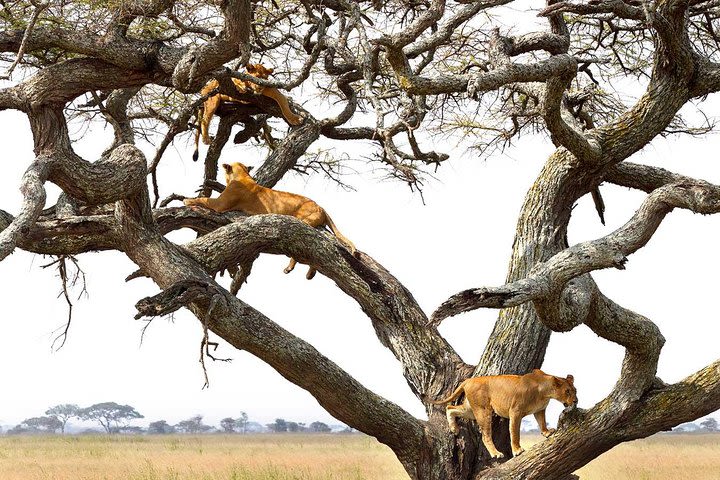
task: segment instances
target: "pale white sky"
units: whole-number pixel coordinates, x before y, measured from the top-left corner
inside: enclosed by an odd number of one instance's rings
[[[199,322],[185,310],[172,319],[155,318],[140,347],[141,322],[133,320],[135,301],[159,291],[150,280],[122,281],[136,267],[119,253],[92,253],[78,257],[87,277],[89,297],[75,302],[74,319],[66,346],[58,352],[51,352],[52,332],[64,323],[67,311],[54,270],[39,268],[52,260],[18,251],[0,264],[2,313],[0,331],[4,346],[0,351],[0,425],[12,425],[60,403],[90,404],[105,401],[132,404],[150,421],[164,419],[172,423],[202,412],[210,425],[245,410],[252,420],[267,423],[280,416],[289,420],[334,422],[310,394],[292,385],[259,360],[222,342],[217,355],[233,357],[233,363],[209,363],[210,388],[205,390],[197,353],[202,334]],[[524,195],[553,147],[547,139],[535,136],[484,162],[446,142],[440,150],[454,154],[424,190],[426,206],[401,183],[379,181],[360,160],[351,164],[364,174],[350,179],[358,192],[346,192],[322,179],[288,176],[276,188],[306,194],[328,210],[342,231],[361,249],[380,261],[409,288],[427,314],[459,289],[504,283],[517,217]],[[608,270],[593,274],[603,291],[617,302],[644,314],[657,323],[667,339],[658,372],[666,382],[674,382],[719,358],[720,323],[715,301],[720,258],[717,252],[720,218],[677,211],[670,214],[648,246],[629,258],[626,271]],[[304,338],[370,388],[421,417],[425,413],[402,378],[400,366],[376,338],[371,325],[356,304],[320,274],[308,283],[302,266],[290,275],[282,274],[287,258],[264,255],[256,263],[248,284],[240,291],[240,297],[298,336]],[[588,408],[608,394],[619,372],[623,349],[597,337],[582,325],[569,333],[553,335],[543,369],[550,374],[575,375],[580,407]],[[633,159],[720,184],[720,167],[716,161],[720,138],[714,134],[703,139],[659,139]],[[0,177],[0,208],[15,214],[20,203],[19,180],[32,158],[32,144],[26,118],[19,113],[0,111],[0,140],[6,149]],[[583,198],[575,210],[569,233],[570,244],[604,235],[623,224],[638,207],[645,194],[613,186],[604,186],[607,226],[601,225],[588,198]],[[468,363],[477,362],[498,312],[484,309],[447,320],[440,330]],[[176,150],[169,149],[160,169],[161,193],[192,193],[200,181],[202,164],[190,161],[191,147],[180,140]],[[83,136],[75,148],[87,159],[97,158],[110,134],[99,129]],[[227,145],[223,159],[257,165],[264,154],[258,147]],[[355,160],[369,153],[369,144],[357,143],[346,148]],[[553,423],[562,406],[552,401],[549,414]],[[54,203],[58,189],[50,185],[48,205]],[[193,236],[180,231],[171,238],[186,241]]]

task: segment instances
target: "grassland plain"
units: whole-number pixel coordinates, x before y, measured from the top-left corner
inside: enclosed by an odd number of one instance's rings
[[[28,436],[0,437],[0,479],[7,480],[363,480],[404,480],[408,478],[390,450],[373,439],[362,435],[311,435],[297,434],[269,435],[146,436],[58,436],[36,437]],[[720,435],[660,435],[619,446],[577,472],[583,480],[720,480]],[[523,443],[527,447],[541,438],[525,435]]]

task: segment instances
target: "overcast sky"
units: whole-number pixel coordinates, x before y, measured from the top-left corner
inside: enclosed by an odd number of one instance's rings
[[[60,403],[90,404],[105,401],[132,404],[150,421],[165,419],[171,424],[197,413],[205,414],[207,423],[217,424],[221,418],[247,412],[252,420],[267,423],[278,417],[299,421],[333,421],[310,394],[292,385],[259,360],[220,341],[219,356],[233,357],[232,363],[209,363],[210,388],[202,391],[203,375],[197,358],[202,332],[199,322],[186,311],[152,321],[140,346],[142,321],[133,320],[136,300],[159,292],[149,279],[122,281],[136,267],[121,254],[109,252],[85,254],[78,258],[86,274],[88,295],[76,301],[68,342],[60,351],[51,351],[53,332],[64,324],[68,311],[54,270],[40,268],[52,260],[18,250],[0,264],[2,303],[0,365],[0,424],[12,425]],[[306,195],[328,210],[342,232],[362,250],[377,259],[407,286],[427,313],[462,288],[502,285],[506,274],[517,217],[524,196],[553,147],[545,137],[529,137],[514,147],[483,162],[462,147],[445,142],[440,149],[453,155],[424,189],[425,204],[402,183],[383,181],[361,160],[373,148],[363,142],[345,146],[354,167],[362,174],[348,179],[358,191],[348,193],[323,179],[288,175],[276,188]],[[655,321],[667,339],[660,361],[658,376],[672,383],[719,358],[720,324],[716,301],[720,257],[717,250],[720,218],[677,211],[669,215],[648,245],[630,258],[625,271],[609,270],[593,274],[605,295]],[[322,275],[306,282],[304,265],[284,276],[285,257],[262,255],[239,296],[290,331],[308,341],[367,386],[422,418],[425,411],[410,391],[393,356],[377,341],[370,323],[356,304]],[[598,337],[583,325],[569,333],[553,334],[543,369],[552,375],[575,375],[580,407],[588,408],[607,395],[618,376],[623,350]],[[720,184],[720,138],[714,134],[699,140],[690,138],[658,139],[633,159]],[[16,214],[21,200],[18,187],[22,174],[32,160],[32,143],[27,119],[19,113],[0,111],[0,136],[5,152],[0,179],[0,208]],[[601,226],[589,198],[582,198],[575,209],[569,232],[570,244],[607,234],[627,221],[645,196],[640,192],[604,185],[607,226]],[[498,312],[483,310],[452,317],[440,329],[466,362],[477,363]],[[161,193],[193,193],[200,180],[202,164],[190,161],[191,146],[181,141],[165,155],[160,171]],[[109,140],[109,132],[99,128],[91,133],[76,131],[77,151],[87,159],[96,159]],[[227,146],[222,160],[257,165],[266,152],[258,146]],[[185,242],[194,237],[187,232],[175,232],[170,238]],[[562,406],[551,402],[550,418],[553,424]],[[59,190],[50,184],[48,206],[55,202]]]

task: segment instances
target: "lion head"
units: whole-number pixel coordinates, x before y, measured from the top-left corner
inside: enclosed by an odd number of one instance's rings
[[[247,64],[246,69],[249,74],[254,76],[258,78],[267,79],[274,72],[274,68],[268,68],[261,64]]]
[[[239,180],[243,178],[251,178],[249,174],[253,167],[249,167],[239,162],[236,162],[231,164],[221,164],[225,172],[226,181],[226,185],[235,180]]]
[[[562,403],[566,407],[576,406],[578,401],[576,389],[574,386],[574,378],[572,375],[568,375],[565,379],[557,377],[553,377],[554,395],[553,397]]]

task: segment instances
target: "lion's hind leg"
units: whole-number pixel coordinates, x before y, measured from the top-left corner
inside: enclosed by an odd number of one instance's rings
[[[504,454],[496,449],[492,437],[492,410],[488,408],[477,407],[472,410],[476,420],[481,431],[482,441],[492,458],[503,458]]]
[[[309,201],[300,206],[300,207],[294,215],[298,219],[314,228],[318,228],[324,225],[324,211],[315,202]],[[317,271],[313,266],[309,265],[309,268],[306,274],[306,279],[311,280],[315,275]],[[294,268],[297,262],[295,259],[292,259],[283,272],[287,273],[291,272]]]
[[[446,410],[446,415],[448,423],[450,429],[453,434],[457,434],[459,432],[459,428],[457,424],[456,417],[464,417],[463,412],[464,413],[462,405],[447,405]]]

